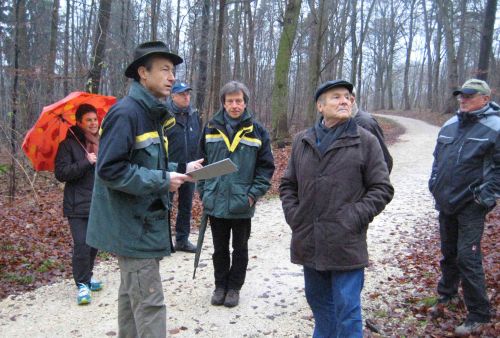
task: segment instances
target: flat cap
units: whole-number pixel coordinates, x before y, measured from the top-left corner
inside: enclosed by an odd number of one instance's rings
[[[329,80],[331,81],[327,81],[320,85],[316,91],[315,96],[315,102],[317,102],[318,98],[325,92],[333,88],[338,87],[342,87],[346,88],[352,95],[353,89],[353,85],[349,82],[345,80]]]

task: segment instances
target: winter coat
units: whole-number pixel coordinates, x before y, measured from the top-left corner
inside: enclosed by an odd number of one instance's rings
[[[368,132],[351,122],[348,127],[328,148],[322,157],[317,145],[315,128],[311,128],[298,134],[294,140],[290,159],[280,185],[280,196],[286,220],[292,230],[291,251],[291,261],[320,271],[344,271],[367,267],[368,261],[366,235],[368,226],[375,216],[379,214],[392,199],[394,191],[389,179],[389,175],[380,146],[376,138]]]
[[[473,201],[491,210],[495,205],[500,192],[500,108],[495,102],[491,102],[479,111],[468,113],[458,113],[444,124],[439,133],[434,153],[434,159],[431,176],[429,182],[429,188],[435,199],[436,209],[447,214],[452,214],[461,209],[467,204]]]
[[[361,127],[367,130],[375,136],[379,142],[383,153],[384,159],[387,165],[389,173],[391,173],[393,165],[393,159],[385,143],[383,131],[375,118],[369,113],[365,111],[358,110],[353,117],[354,121]]]
[[[167,157],[167,140],[163,135],[163,128],[174,124],[175,120],[168,112],[165,105],[156,98],[138,82],[133,82],[128,95],[115,104],[110,110],[103,121],[97,165],[96,177],[87,235],[87,242],[90,246],[122,256],[137,258],[156,258],[169,255],[171,251],[171,241],[170,230],[167,216],[169,204],[169,189],[170,181],[168,171],[175,171],[174,166],[169,165]]]
[[[90,207],[94,182],[94,178],[95,166],[88,161],[84,147],[85,145],[85,137],[82,130],[77,126],[72,126],[67,133],[66,139],[61,142],[58,149],[55,161],[55,178],[61,182],[65,182],[63,205],[63,215],[67,217],[88,218]]]
[[[189,109],[181,110],[176,107],[171,98],[167,99],[167,107],[170,113],[172,113],[176,121],[175,125],[171,128],[167,129],[165,133],[169,141],[169,146],[168,150],[169,154],[169,160],[178,163],[187,163],[192,161],[198,159],[198,148],[202,125],[200,117],[197,110],[193,109],[190,105]]]
[[[245,110],[240,123],[236,130],[233,140],[231,141],[226,130],[223,116],[224,112],[220,110],[213,118],[204,129],[200,142],[201,155],[205,160],[204,164],[210,164],[224,159],[229,158],[235,163],[238,169],[235,173],[229,174],[198,182],[198,189],[203,202],[204,211],[209,215],[219,218],[235,219],[253,218],[256,202],[251,207],[247,197],[252,198],[255,202],[267,192],[271,184],[271,180],[275,167],[268,132],[258,123],[253,120],[249,111]]]

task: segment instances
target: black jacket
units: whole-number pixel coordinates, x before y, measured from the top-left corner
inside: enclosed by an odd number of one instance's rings
[[[63,212],[65,217],[78,217],[87,218],[89,214],[91,200],[94,181],[95,166],[90,163],[86,157],[86,152],[83,147],[85,144],[85,140],[83,132],[79,127],[73,126],[67,134],[66,138],[59,146],[55,162],[55,178],[62,182],[65,182],[63,206]],[[77,136],[78,140],[74,136],[71,131]]]
[[[393,160],[385,143],[383,131],[375,118],[369,113],[365,111],[358,110],[354,117],[354,121],[361,127],[367,130],[371,133],[377,138],[382,149],[383,155],[388,168],[389,173],[391,173],[393,165]]]
[[[164,131],[168,141],[168,153],[170,161],[178,163],[186,163],[198,159],[198,147],[202,126],[202,124],[198,112],[190,106],[186,111],[180,111],[169,98],[166,104],[169,111],[175,117],[176,125]]]
[[[434,154],[434,161],[428,187],[436,200],[436,209],[447,214],[452,214],[459,210],[472,200],[488,209],[494,208],[500,192],[500,116],[499,118],[500,107],[494,103],[490,103],[489,105],[478,111],[470,113],[459,113],[444,124],[439,133]]]

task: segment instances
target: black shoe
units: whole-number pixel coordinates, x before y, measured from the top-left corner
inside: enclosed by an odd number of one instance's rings
[[[478,333],[482,328],[485,323],[477,322],[469,320],[466,320],[465,322],[455,328],[455,335],[460,336],[468,336],[471,334]]]
[[[188,241],[180,243],[176,243],[175,248],[176,251],[181,251],[185,252],[194,253],[196,252],[197,247],[190,242]]]
[[[216,288],[213,293],[211,299],[211,304],[217,306],[223,305],[225,300],[226,294],[226,290],[222,288]]]
[[[227,293],[225,298],[224,305],[226,307],[234,307],[238,305],[239,301],[239,290],[229,289]]]
[[[455,295],[451,296],[440,296],[437,301],[437,303],[433,306],[431,308],[430,312],[432,316],[439,316],[443,314],[444,310],[444,308],[447,308],[451,306],[457,307],[461,301],[459,296],[458,295]]]

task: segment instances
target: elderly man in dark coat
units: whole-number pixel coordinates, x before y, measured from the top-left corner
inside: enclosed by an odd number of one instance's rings
[[[362,337],[361,303],[360,298],[364,280],[364,269],[368,264],[368,257],[366,236],[369,223],[382,211],[393,197],[393,188],[389,179],[389,173],[378,140],[369,132],[357,126],[351,117],[351,110],[354,99],[352,95],[352,84],[343,80],[327,81],[317,89],[315,96],[316,105],[321,117],[316,125],[298,134],[293,143],[291,157],[280,185],[280,196],[286,219],[292,230],[291,251],[291,262],[304,265],[305,289],[306,297],[315,318],[314,337]]]

